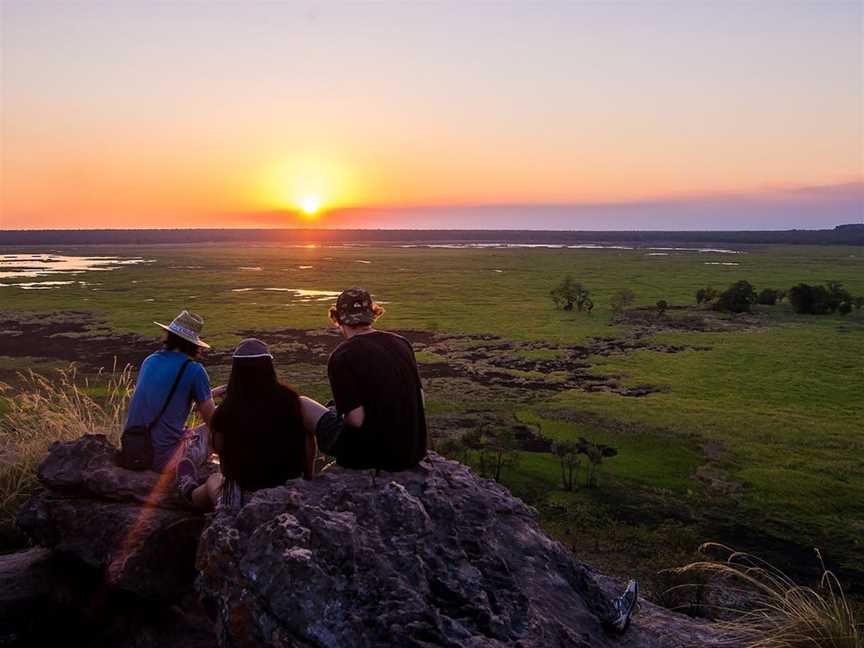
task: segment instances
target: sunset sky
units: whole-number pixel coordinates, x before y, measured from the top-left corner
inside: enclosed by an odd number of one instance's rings
[[[183,227],[422,227],[598,229],[659,229],[824,227],[864,219],[864,19],[861,2],[527,2],[477,3],[50,2],[2,0],[2,163],[0,183],[0,228]]]

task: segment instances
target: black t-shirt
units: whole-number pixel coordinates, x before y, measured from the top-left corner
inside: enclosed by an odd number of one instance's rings
[[[365,413],[363,426],[359,429],[345,426],[335,451],[338,464],[348,468],[378,468],[391,471],[403,470],[417,465],[427,453],[427,432],[420,380],[415,357],[410,342],[401,336],[388,332],[374,331],[355,336],[341,343],[332,353],[328,362],[328,374],[337,410],[344,415],[362,405]]]

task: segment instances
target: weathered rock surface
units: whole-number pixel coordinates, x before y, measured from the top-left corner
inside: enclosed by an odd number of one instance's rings
[[[21,621],[26,618],[28,611],[45,606],[49,598],[52,585],[51,580],[51,552],[41,547],[13,554],[0,556],[0,646],[27,629],[27,624]]]
[[[600,622],[623,584],[596,574],[540,530],[533,511],[496,483],[481,479],[463,465],[433,454],[415,470],[375,475],[370,471],[327,470],[312,481],[294,480],[281,487],[260,491],[239,511],[221,511],[209,517],[209,528],[203,515],[180,508],[170,477],[126,471],[113,464],[114,448],[104,436],[92,435],[54,446],[38,472],[43,487],[19,512],[19,525],[44,548],[0,560],[0,604],[12,611],[5,636],[48,637],[53,644],[52,628],[33,623],[43,611],[57,610],[57,619],[68,619],[66,645],[151,647],[220,645],[235,648],[270,646],[302,648],[404,647],[497,648],[565,648],[623,646],[638,648],[676,648],[710,646],[716,635],[712,626],[644,603],[630,630],[621,637],[608,634]],[[189,590],[194,577],[196,545],[198,600]]]
[[[55,444],[39,470],[39,477],[44,489],[33,496],[19,511],[18,524],[36,543],[76,557],[89,566],[104,570],[107,584],[112,588],[133,593],[147,599],[172,600],[189,587],[194,577],[194,557],[199,535],[204,525],[204,516],[196,512],[182,509],[170,476],[148,471],[137,472],[121,469],[114,464],[115,447],[102,435],[87,435],[78,440]]]
[[[492,648],[507,646],[555,648],[598,647],[623,645],[644,648],[708,646],[715,636],[710,625],[645,604],[627,634],[619,638],[605,632],[600,621],[618,585],[599,576],[539,529],[534,512],[496,483],[481,479],[464,466],[433,454],[415,470],[374,476],[370,471],[327,470],[313,481],[294,480],[282,487],[257,492],[239,513],[219,512],[203,534],[198,553],[198,589],[207,607],[215,613],[220,644],[233,647],[282,646],[341,648],[386,646]]]

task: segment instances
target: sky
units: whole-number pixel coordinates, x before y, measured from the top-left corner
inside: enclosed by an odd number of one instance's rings
[[[861,2],[725,2],[337,2],[72,2],[0,0],[2,111],[0,118],[0,228],[205,227],[406,227],[597,229],[775,229],[830,226],[864,220],[864,7]]]

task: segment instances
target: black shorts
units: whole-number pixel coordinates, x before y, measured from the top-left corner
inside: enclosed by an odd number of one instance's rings
[[[318,447],[321,452],[335,456],[336,452],[336,448],[344,426],[343,418],[335,409],[331,407],[328,412],[324,413],[319,420],[316,426],[315,434]]]

